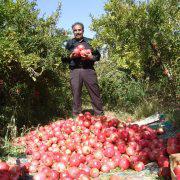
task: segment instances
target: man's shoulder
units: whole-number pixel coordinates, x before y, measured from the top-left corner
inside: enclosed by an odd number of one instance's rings
[[[90,38],[84,37],[84,41],[89,42],[93,40]]]
[[[69,39],[65,41],[69,44],[70,44],[74,42],[75,41],[73,37],[72,39]]]
[[[68,50],[69,48],[70,47],[75,43],[75,40],[73,39],[67,39],[69,40],[65,40],[63,44],[65,48],[66,47]]]

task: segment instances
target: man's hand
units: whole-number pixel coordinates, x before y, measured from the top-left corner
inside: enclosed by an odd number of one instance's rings
[[[91,54],[87,54],[83,56],[82,55],[82,60],[92,60],[93,59],[93,55]]]
[[[70,59],[81,57],[81,53],[80,55],[81,49],[77,47],[76,47],[70,55]]]
[[[90,49],[85,49],[81,51],[80,54],[82,58],[82,60],[92,60],[93,58],[93,57],[92,53]]]
[[[79,55],[78,57],[77,54],[74,52],[73,51],[70,55],[70,59],[76,58],[81,56]]]

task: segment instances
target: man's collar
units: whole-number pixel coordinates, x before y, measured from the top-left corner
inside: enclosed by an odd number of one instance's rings
[[[79,40],[74,38],[74,40],[80,43],[84,41],[85,41],[86,43],[87,39],[88,38],[84,37],[83,38]]]
[[[84,38],[83,38],[77,42],[81,42],[80,43],[84,41]]]

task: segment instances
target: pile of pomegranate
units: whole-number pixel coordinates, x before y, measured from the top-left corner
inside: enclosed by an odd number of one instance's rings
[[[140,126],[136,124],[127,124],[115,118],[107,116],[92,116],[88,111],[84,114],[79,114],[77,118],[74,120],[70,118],[65,120],[58,120],[48,125],[38,127],[36,130],[31,131],[23,137],[18,138],[12,143],[16,146],[25,146],[28,162],[21,164],[21,168],[23,167],[26,173],[33,174],[33,179],[35,180],[44,179],[42,180],[50,179],[57,180],[55,179],[68,180],[75,179],[84,180],[92,178],[97,179],[103,173],[107,173],[116,168],[118,168],[122,171],[126,170],[130,168],[136,171],[142,171],[149,162],[156,161],[159,166],[159,176],[170,176],[169,161],[168,155],[174,153],[180,152],[180,133],[177,133],[176,136],[167,140],[158,138],[158,132],[145,125]],[[0,179],[2,175],[1,170],[3,169],[1,164],[6,162],[0,162]],[[9,171],[10,168],[5,170]]]
[[[22,174],[21,167],[19,165],[11,164],[11,165],[5,162],[2,162],[0,159],[0,180],[18,180],[19,177],[23,175]]]

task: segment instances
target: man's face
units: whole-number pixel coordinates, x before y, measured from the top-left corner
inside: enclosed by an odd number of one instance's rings
[[[81,26],[79,25],[75,25],[73,28],[73,32],[75,39],[82,39],[83,38],[83,34],[84,32]]]

